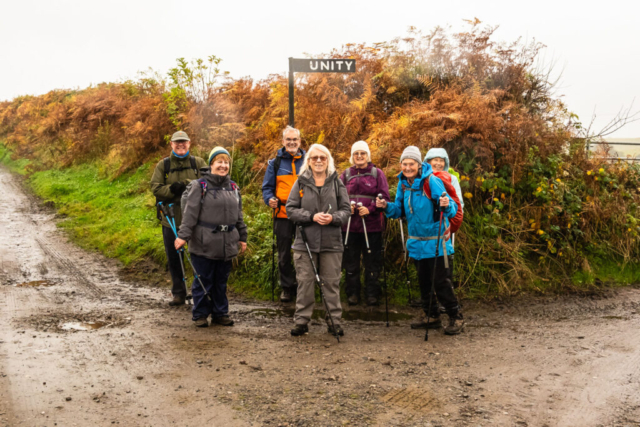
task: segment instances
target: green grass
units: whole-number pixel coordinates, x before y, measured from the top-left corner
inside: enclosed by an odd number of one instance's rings
[[[100,177],[99,168],[91,163],[62,170],[50,170],[33,173],[29,178],[29,183],[36,194],[46,202],[52,202],[60,214],[68,217],[60,223],[61,227],[67,229],[76,241],[86,248],[98,250],[108,256],[117,258],[127,265],[148,257],[162,264],[166,258],[163,248],[160,225],[155,216],[154,199],[149,190],[150,165],[146,164],[131,174],[121,176],[113,181]]]
[[[12,159],[12,153],[5,146],[0,143],[0,163],[4,165],[11,171],[18,174],[23,175],[23,176],[27,174],[27,168],[31,163],[31,161],[27,159]]]

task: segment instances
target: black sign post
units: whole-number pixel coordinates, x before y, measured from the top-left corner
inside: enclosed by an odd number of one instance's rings
[[[317,73],[354,73],[356,70],[356,59],[307,59],[289,58],[289,125],[294,127],[294,72]]]

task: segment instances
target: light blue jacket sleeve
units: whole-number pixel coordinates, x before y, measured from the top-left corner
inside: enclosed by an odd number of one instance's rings
[[[388,203],[384,211],[386,216],[393,219],[399,218],[402,216],[403,210],[404,196],[402,186],[402,182],[401,179],[398,183],[398,187],[395,200],[393,203]]]

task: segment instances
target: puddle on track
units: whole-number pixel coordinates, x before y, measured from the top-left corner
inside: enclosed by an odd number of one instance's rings
[[[386,315],[384,310],[378,311],[344,310],[342,311],[342,319],[349,321],[355,321],[357,320],[369,322],[386,322]],[[251,310],[249,313],[251,315],[267,317],[293,317],[295,310],[294,308],[273,309],[265,308]],[[414,316],[409,314],[394,312],[389,312],[389,321],[392,322],[412,319]],[[325,311],[317,309],[313,311],[312,319],[317,320],[324,319]]]
[[[33,281],[21,283],[14,285],[17,287],[39,287],[44,286],[46,287],[55,285],[56,283],[53,282],[48,280],[36,280],[38,281]]]
[[[106,326],[106,322],[95,321],[97,322],[70,322],[64,323],[61,327],[62,330],[70,330],[83,331],[94,330],[99,329]]]

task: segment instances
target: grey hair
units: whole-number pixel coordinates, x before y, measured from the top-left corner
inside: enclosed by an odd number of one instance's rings
[[[336,171],[335,167],[334,160],[329,150],[324,146],[320,144],[312,144],[309,148],[305,156],[303,165],[300,170],[300,175],[302,175],[309,167],[310,156],[313,151],[319,151],[326,155],[328,159],[327,174],[326,172],[327,177]]]
[[[300,137],[300,131],[297,129],[289,125],[283,130],[283,139],[285,139],[287,133],[290,132],[296,132],[299,139]]]

